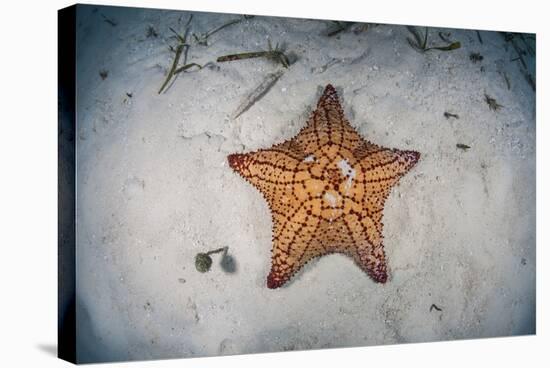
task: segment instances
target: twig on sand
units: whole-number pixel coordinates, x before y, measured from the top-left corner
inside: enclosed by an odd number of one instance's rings
[[[241,18],[232,20],[217,27],[205,33],[199,34],[197,34],[193,33],[193,36],[197,44],[201,45],[206,46],[208,45],[207,40],[210,36],[219,31],[231,25],[239,23],[245,19],[247,18],[243,17]]]
[[[527,72],[526,70],[522,70],[524,76],[530,86],[535,93],[536,91],[536,83],[531,73]]]
[[[513,61],[520,60],[521,64],[522,64],[523,68],[527,68],[527,65],[522,55],[526,55],[526,51],[520,48],[516,41],[515,42],[516,34],[507,32],[504,33],[501,33],[503,36],[506,42],[511,42],[512,46],[516,52],[518,58],[514,58]]]
[[[195,63],[189,63],[175,70],[173,74],[175,74],[174,75],[184,71],[194,66],[199,67],[197,68],[201,69],[204,67],[199,64]]]
[[[368,31],[369,28],[375,26],[375,24],[369,23],[357,23],[353,25],[350,28],[354,34],[360,34],[360,33]]]
[[[526,49],[531,56],[535,56],[535,51],[533,47],[527,42],[527,38],[528,40],[529,36],[523,36],[525,35],[520,33],[519,36],[522,41],[526,47]]]
[[[515,61],[519,60],[521,63],[520,69],[526,80],[534,92],[536,92],[536,85],[535,80],[528,67],[524,57],[535,56],[535,51],[533,47],[529,44],[528,40],[536,41],[533,35],[524,35],[519,33],[501,32],[501,34],[506,42],[511,44],[515,51],[518,56],[509,61]],[[520,47],[518,39],[522,42],[526,49]],[[507,81],[509,86],[508,79]]]
[[[487,94],[485,94],[485,101],[488,105],[491,110],[495,111],[499,110],[503,106],[497,103],[495,99],[491,97]]]
[[[482,41],[481,35],[479,31],[480,30],[476,30],[477,37],[479,42],[481,43],[479,44],[483,44],[483,39]]]
[[[190,26],[193,15],[190,15],[186,24],[184,33],[182,36],[170,27],[169,29],[174,33],[179,42],[174,50],[171,46],[170,49],[175,52],[175,54],[173,62],[169,72],[164,82],[160,88],[157,94],[161,94],[168,84],[174,75],[191,67],[192,66],[201,66],[194,63],[189,64],[185,64],[186,60],[186,56],[184,56],[184,67],[178,68],[179,61],[182,55],[189,46],[189,45],[186,41]]]
[[[185,45],[185,44],[181,43],[176,47],[174,60],[170,70],[164,82],[160,88],[158,92],[160,95],[169,82],[174,74],[178,64]]]
[[[114,27],[118,25],[118,23],[114,20],[105,16],[106,15],[102,14],[101,15],[105,22]]]
[[[452,113],[448,112],[444,112],[444,117],[448,119],[452,117],[453,118],[459,119],[459,115],[457,114]]]
[[[227,55],[222,56],[217,58],[217,62],[225,62],[253,58],[264,57],[275,61],[287,68],[290,66],[290,61],[281,48],[279,48],[279,44],[276,44],[275,48],[272,48],[270,41],[268,40],[268,51],[260,51],[240,53]]]
[[[264,96],[275,84],[278,80],[283,74],[282,70],[272,73],[268,74],[261,84],[256,87],[238,107],[233,115],[233,119],[237,118],[245,112]]]
[[[412,48],[423,53],[432,50],[449,51],[457,49],[461,47],[461,43],[457,41],[448,44],[444,46],[427,47],[428,35],[428,27],[425,27],[425,32],[422,36],[419,31],[415,27],[411,26],[407,26],[407,28],[414,38],[407,37],[407,41]]]
[[[465,151],[471,148],[471,147],[465,144],[461,143],[457,143],[456,146],[459,149],[461,149]]]
[[[506,83],[508,91],[509,89],[510,91],[511,85],[511,84],[508,76],[506,72],[500,71],[498,73],[503,76],[504,79]]]
[[[452,35],[451,34],[450,32],[438,32],[438,34],[441,40],[443,40],[445,42],[449,43],[453,42],[448,38]]]
[[[158,34],[154,27],[151,25],[149,25],[146,31],[146,37],[149,38],[157,38],[158,36]]]
[[[471,52],[469,56],[470,60],[474,63],[481,62],[483,60],[483,56],[478,52]]]
[[[353,22],[335,21],[331,21],[335,26],[335,28],[327,32],[327,36],[330,37],[337,35],[339,33],[348,29],[354,24]]]

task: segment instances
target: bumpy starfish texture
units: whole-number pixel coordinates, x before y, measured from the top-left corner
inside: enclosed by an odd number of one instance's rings
[[[306,125],[294,138],[270,148],[243,154],[233,154],[228,156],[229,165],[262,193],[271,210],[273,225],[272,267],[267,279],[267,288],[277,288],[283,285],[306,263],[313,258],[336,252],[348,255],[377,282],[383,283],[387,282],[387,270],[382,238],[382,214],[386,198],[397,181],[416,164],[420,156],[418,152],[384,148],[362,139],[345,117],[335,89],[329,83]]]

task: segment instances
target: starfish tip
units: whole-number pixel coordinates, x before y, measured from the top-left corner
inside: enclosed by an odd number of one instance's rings
[[[388,277],[385,264],[380,264],[372,270],[371,269],[370,275],[376,282],[381,283],[383,284],[387,282],[388,278]]]
[[[284,283],[284,281],[276,277],[275,276],[273,273],[270,273],[267,278],[267,287],[270,289],[275,289],[281,287]]]
[[[332,105],[334,105],[339,106],[340,102],[338,96],[338,94],[336,90],[332,84],[327,84],[320,99],[319,99],[317,107],[319,108],[323,106]]]
[[[325,91],[324,91],[325,93],[330,92],[336,92],[336,91],[333,85],[329,83],[325,87]]]
[[[407,157],[409,162],[411,162],[412,165],[416,164],[419,160],[421,155],[420,154],[419,152],[413,151],[405,151],[405,153]]]
[[[420,158],[420,153],[415,151],[405,151],[395,150],[395,151],[399,157],[399,161],[404,165],[407,171],[416,165]]]
[[[375,280],[380,283],[385,284],[388,278],[388,277],[386,272],[383,273],[378,275],[376,279]]]
[[[231,154],[227,157],[229,165],[231,168],[238,172],[239,172],[243,171],[241,170],[246,167],[246,159],[247,155],[245,154],[241,154],[235,153],[237,154]]]

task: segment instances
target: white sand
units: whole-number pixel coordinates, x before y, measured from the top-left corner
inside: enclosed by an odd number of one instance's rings
[[[326,38],[327,21],[255,17],[211,35],[208,47],[191,44],[188,61],[203,64],[229,53],[266,49],[267,39],[283,43],[297,59],[266,96],[235,120],[230,118],[246,96],[269,74],[282,68],[264,58],[218,64],[179,76],[164,95],[156,94],[172,61],[168,26],[182,31],[188,14],[181,12],[105,8],[81,7],[78,22],[78,196],[77,303],[79,361],[96,361],[185,357],[333,347],[358,346],[527,334],[535,333],[535,96],[500,34],[482,31],[483,45],[472,30],[450,30],[452,39],[463,43],[456,51],[417,53],[405,41],[410,34],[404,26],[379,25],[361,33],[343,32],[337,37]],[[270,268],[271,218],[262,196],[227,166],[226,155],[270,146],[298,133],[327,82],[338,88],[348,118],[365,138],[383,146],[420,151],[421,160],[389,197],[384,214],[384,232],[390,279],[385,285],[375,283],[348,258],[340,255],[325,256],[309,264],[282,289],[269,290],[265,279]],[[211,271],[203,275],[194,269],[195,254],[227,245],[236,262],[236,273],[223,272],[216,254]],[[238,16],[195,13],[192,32],[206,32]],[[492,112],[484,100],[486,92],[504,107]],[[476,65],[469,60],[469,52],[480,52],[485,58]],[[146,38],[147,26],[153,26],[160,36]],[[441,45],[436,29],[430,30],[430,40]],[[467,152],[456,148],[458,142],[472,146]],[[459,119],[443,117],[444,111],[459,114]],[[101,69],[109,71],[105,81],[98,76]],[[508,74],[512,88],[507,88],[503,72]],[[111,27],[101,15],[118,22]],[[432,303],[443,309],[429,311]]]

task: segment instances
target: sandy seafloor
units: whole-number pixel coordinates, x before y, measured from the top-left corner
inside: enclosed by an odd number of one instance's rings
[[[422,54],[412,49],[405,38],[411,35],[403,25],[376,25],[358,33],[348,30],[327,38],[327,21],[256,17],[228,27],[210,37],[208,47],[191,43],[187,62],[212,63],[204,69],[181,74],[164,94],[156,94],[174,57],[167,47],[176,44],[168,27],[182,31],[189,12],[84,6],[79,8],[77,24],[77,103],[78,117],[77,140],[77,332],[78,360],[82,362],[189,357],[491,337],[535,333],[535,94],[522,73],[513,49],[497,32],[481,32],[482,44],[473,30],[430,29],[430,42],[441,45],[438,31],[450,32],[450,39],[462,42],[462,48],[450,52],[432,51]],[[271,218],[262,195],[228,167],[227,154],[265,148],[294,136],[305,122],[327,82],[338,89],[347,118],[363,137],[382,146],[420,151],[422,160],[401,181],[386,202],[384,221],[385,248],[390,278],[386,284],[376,284],[345,255],[324,256],[310,263],[280,290],[266,288],[266,277],[270,268]],[[296,60],[267,94],[236,120],[230,116],[267,74],[283,68],[265,58],[215,64],[218,55],[266,49],[268,38],[283,45]],[[211,271],[203,275],[194,269],[195,254],[227,245],[236,265],[234,272],[225,272],[215,254]],[[203,33],[239,16],[195,13],[190,32]],[[485,92],[504,107],[493,112],[485,102]],[[485,58],[477,64],[470,61],[470,52],[479,52]],[[460,118],[444,118],[444,111],[458,114]],[[150,25],[159,36],[146,37]],[[456,149],[457,142],[469,145],[469,150]],[[534,68],[534,59],[526,55],[528,68]],[[104,80],[99,75],[102,70],[109,72]]]

